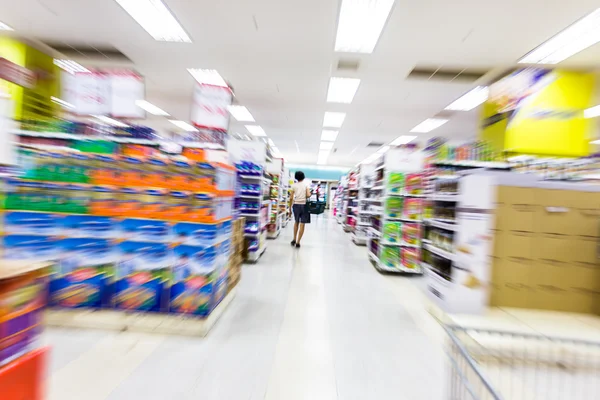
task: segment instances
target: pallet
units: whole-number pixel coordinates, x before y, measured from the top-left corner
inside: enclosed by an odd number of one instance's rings
[[[236,292],[235,288],[228,293],[210,315],[204,318],[179,314],[130,312],[115,310],[65,309],[48,309],[45,313],[45,325],[52,327],[94,329],[137,332],[170,335],[205,337],[224,312],[235,296]]]

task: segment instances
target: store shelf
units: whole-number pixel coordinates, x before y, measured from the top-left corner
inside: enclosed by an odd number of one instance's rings
[[[260,200],[264,197],[261,195],[253,195],[241,194],[236,196],[236,197],[241,198],[248,198],[253,199]]]
[[[460,197],[456,194],[436,194],[438,193],[431,195],[429,198],[434,201],[454,202],[458,202]]]
[[[40,132],[21,130],[13,130],[12,133],[19,136],[45,138],[71,140],[99,140],[110,141],[118,143],[133,144],[156,145],[161,143],[157,140],[143,139],[122,137],[110,135],[86,135],[56,132]]]
[[[359,211],[359,215],[380,215],[383,213],[380,211],[361,211],[363,210]]]
[[[370,259],[376,263],[379,264],[380,262],[379,258],[373,253],[372,253],[370,249],[369,248],[368,255],[369,259]]]
[[[262,180],[263,178],[262,176],[248,175],[243,174],[239,174],[238,177],[242,179],[251,180]]]
[[[362,236],[358,236],[354,233],[352,236],[352,241],[357,245],[366,245],[367,241],[367,238]]]
[[[375,186],[369,189],[372,190],[384,190],[385,188],[385,186],[383,185],[378,185],[380,186]]]
[[[375,167],[375,171],[383,170],[385,168],[385,164],[381,164],[383,165],[377,167],[376,169]]]
[[[254,214],[246,213],[242,213],[238,215],[242,217],[253,218],[260,218],[260,214],[258,213]]]
[[[196,142],[192,141],[181,141],[177,142],[177,144],[183,147],[190,148],[211,149],[216,150],[225,150],[224,146],[217,143]]]
[[[460,178],[462,176],[458,175],[453,175],[436,175],[430,178],[430,179],[441,180],[456,180]]]
[[[387,196],[392,197],[405,197],[420,198],[424,198],[428,196],[424,194],[418,194],[400,193],[393,193],[389,192],[388,191]]]
[[[424,244],[424,248],[437,255],[452,261],[454,260],[454,254],[448,251],[442,249],[432,244]]]
[[[381,235],[381,233],[375,229],[371,227],[371,228],[367,229],[369,230],[367,231],[375,236],[380,237]]]
[[[383,199],[370,199],[366,198],[368,199],[363,199],[360,201],[367,202],[379,203],[383,201]]]
[[[460,161],[450,160],[439,160],[432,163],[438,165],[442,165],[463,167],[484,168],[506,169],[510,169],[510,164],[502,162],[482,161],[474,161],[464,160]]]
[[[455,231],[457,229],[457,225],[453,223],[449,223],[441,220],[433,219],[429,219],[425,220],[425,223],[431,226],[451,231]]]
[[[244,233],[244,237],[249,237],[251,238],[260,237],[261,234],[259,233]]]
[[[398,221],[414,223],[422,223],[422,220],[416,220],[399,217],[385,217],[386,220],[393,221]]]
[[[418,248],[422,247],[420,245],[416,245],[403,242],[391,242],[381,241],[380,244],[384,246],[395,247],[401,247],[414,248]]]

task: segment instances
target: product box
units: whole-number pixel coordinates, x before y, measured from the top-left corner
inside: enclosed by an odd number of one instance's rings
[[[39,212],[15,211],[9,211],[4,214],[4,230],[5,234],[22,235],[56,235],[59,228],[59,218],[56,214]]]
[[[68,237],[79,237],[100,238],[111,239],[120,237],[120,232],[119,225],[116,219],[110,217],[91,215],[66,215],[60,220],[61,234]]]
[[[3,237],[4,247],[4,258],[11,260],[27,260],[32,262],[41,261],[55,261],[59,256],[59,249],[55,236],[31,235],[8,235]]]
[[[84,307],[107,307],[111,305],[117,253],[112,242],[105,239],[83,238],[67,238],[59,241],[58,245],[60,253],[58,262],[51,276],[50,287],[50,305],[73,308]]]
[[[400,194],[403,192],[405,184],[405,176],[403,173],[395,172],[390,172],[388,176],[387,189],[389,193],[394,194]]]
[[[218,284],[220,271],[217,267],[217,248],[211,247],[192,246],[183,244],[176,246],[173,250],[175,258],[173,270],[173,282],[170,293],[170,311],[174,313],[181,313],[207,316],[216,305]]]
[[[208,224],[198,223],[180,222],[173,225],[174,239],[177,243],[195,246],[211,246],[218,242],[221,236],[222,224]]]
[[[173,238],[172,228],[170,223],[166,221],[146,219],[133,219],[129,218],[121,221],[120,225],[121,235],[122,238],[127,241],[148,242],[156,242],[161,243],[170,242]]]
[[[173,262],[172,251],[166,243],[124,241],[118,245],[120,259],[117,268],[117,279],[115,285],[115,306],[120,309],[146,311],[166,311],[168,307],[168,292],[172,274],[171,269]]]
[[[400,222],[389,221],[384,224],[383,231],[383,241],[390,243],[400,243],[401,241],[402,223]]]
[[[402,215],[404,199],[400,197],[387,197],[385,204],[385,211],[387,216],[391,218],[400,218]]]
[[[553,234],[541,234],[535,236],[533,240],[533,258],[540,260],[552,260],[566,262],[570,260],[571,254],[570,255],[572,242],[570,236]]]
[[[403,218],[411,220],[420,220],[422,212],[423,207],[423,203],[422,199],[418,198],[406,198],[404,202],[402,216]]]
[[[600,264],[599,251],[600,240],[594,237],[578,236],[569,236],[569,246],[567,252],[567,261],[588,263],[593,264]]]
[[[497,246],[498,253],[493,255],[499,257],[513,257],[529,259],[534,259],[534,250],[536,234],[528,232],[521,232],[513,231],[511,232],[505,232],[502,236],[499,243],[495,242],[495,246]]]
[[[43,325],[43,308],[46,304],[48,284],[47,271],[42,269],[0,280],[0,329],[0,366],[10,362],[33,349],[42,331]]]

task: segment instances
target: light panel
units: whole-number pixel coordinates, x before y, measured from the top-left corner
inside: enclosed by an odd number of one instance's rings
[[[339,103],[343,103],[348,104],[352,102],[358,88],[360,84],[360,79],[348,78],[332,77],[330,79],[327,96],[327,102]]]
[[[228,87],[228,85],[222,77],[216,70],[210,69],[200,69],[188,68],[188,71],[194,78],[198,83],[224,87]]]
[[[192,125],[184,121],[178,120],[169,120],[169,122],[170,122],[178,127],[183,130],[186,131],[190,132],[191,131],[197,131],[197,129]]]
[[[150,113],[151,114],[159,116],[167,116],[171,115],[169,114],[160,108],[147,101],[143,100],[138,100],[135,102],[137,106]]]
[[[593,140],[595,141],[590,141],[590,145],[591,144],[599,145],[600,144],[600,140]]]
[[[332,149],[334,144],[333,142],[321,142],[320,145],[320,150],[328,150],[328,151]]]
[[[72,74],[79,72],[82,73],[88,73],[92,72],[78,63],[72,60],[58,59],[54,59],[53,61],[55,65],[56,65],[60,68]]]
[[[109,125],[113,126],[126,128],[128,125],[124,123],[106,116],[100,115],[91,115],[95,118]]]
[[[390,146],[383,146],[383,147],[379,149],[376,153],[379,154],[385,154],[390,148]]]
[[[330,130],[323,130],[322,133],[321,137],[321,141],[331,141],[331,142],[335,141],[338,135],[338,131]]]
[[[246,128],[252,135],[257,136],[267,136],[265,132],[261,126],[255,125],[245,125]]]
[[[447,119],[433,118],[429,118],[424,121],[413,128],[410,132],[422,133],[426,133],[431,131],[443,125],[449,121]]]
[[[600,105],[599,105],[592,107],[585,110],[584,111],[584,118],[594,118],[600,116]]]
[[[267,142],[271,147],[275,147],[275,145],[272,139],[269,138],[267,141]]]
[[[489,92],[489,88],[486,86],[477,86],[453,102],[445,108],[446,110],[463,111],[469,111],[475,108],[486,101],[488,98]]]
[[[75,106],[74,105],[59,98],[52,96],[51,97],[51,101],[59,105],[64,108],[74,110],[75,108]]]
[[[340,112],[325,112],[324,117],[323,123],[323,127],[327,127],[340,128],[342,125],[345,119],[346,115],[346,113]]]
[[[9,31],[13,31],[14,29],[4,23],[0,22],[0,30]]]
[[[416,136],[403,135],[401,136],[400,136],[390,143],[391,146],[397,146],[401,145],[406,144],[418,137]]]
[[[254,118],[251,114],[246,107],[239,105],[231,105],[227,107],[229,108],[228,109],[231,114],[237,121],[244,122],[255,122]]]
[[[538,64],[556,64],[576,54],[600,41],[600,9],[597,9],[566,28],[521,58],[517,63]]]
[[[317,164],[321,165],[326,164],[329,156],[330,151],[328,150],[320,150],[318,154]]]
[[[394,4],[394,0],[343,0],[341,5],[337,32],[335,46],[335,51],[343,52],[372,53],[378,41],[392,8]]]
[[[133,19],[157,41],[192,43],[190,38],[175,17],[161,0],[115,0]]]

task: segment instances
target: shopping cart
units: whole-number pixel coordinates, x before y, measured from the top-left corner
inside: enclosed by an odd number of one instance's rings
[[[543,336],[543,335],[468,328],[455,326],[445,326],[449,344],[447,350],[450,366],[449,399],[454,400],[533,400],[537,399],[550,400],[569,400],[600,399],[600,342],[584,340]]]
[[[309,210],[311,214],[321,214],[324,212],[326,204],[325,202],[315,201],[309,201],[308,206],[309,204]]]

